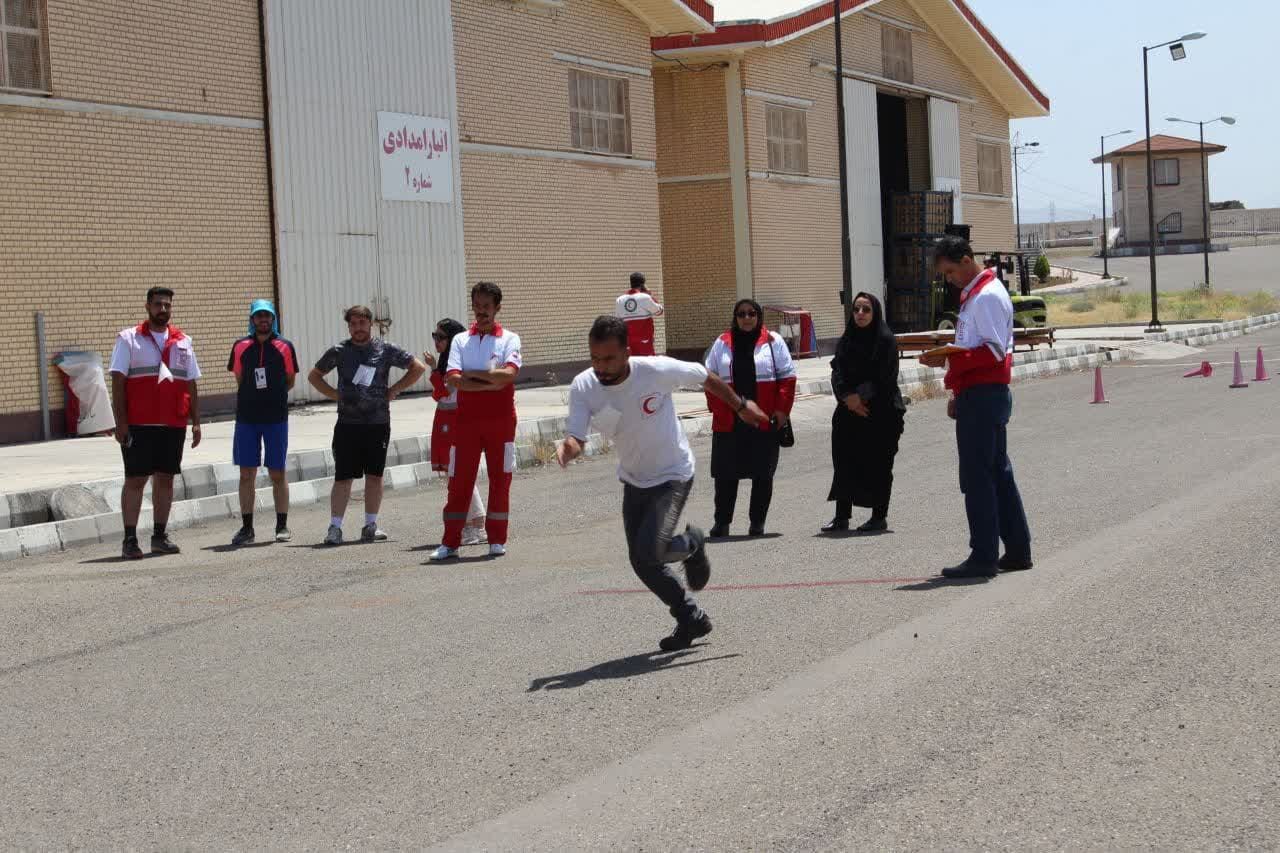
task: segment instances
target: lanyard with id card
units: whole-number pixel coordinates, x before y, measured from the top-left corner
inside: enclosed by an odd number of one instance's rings
[[[259,366],[254,369],[254,373],[255,385],[257,390],[264,390],[268,388],[268,384],[267,375],[265,367],[265,355],[266,347],[260,340],[258,343],[260,359]]]
[[[375,375],[375,367],[372,365],[362,365],[357,368],[352,380],[354,385],[363,386],[368,387],[372,385]]]

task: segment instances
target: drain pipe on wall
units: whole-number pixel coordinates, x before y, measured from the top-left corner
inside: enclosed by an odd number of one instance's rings
[[[43,312],[35,312],[38,366],[39,388],[43,440],[47,442],[51,439],[50,401],[48,379],[48,370],[49,366],[46,349],[46,338],[44,316]]]

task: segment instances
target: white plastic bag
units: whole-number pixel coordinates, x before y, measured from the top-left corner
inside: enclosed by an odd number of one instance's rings
[[[91,435],[114,429],[115,423],[110,398],[105,380],[101,356],[95,352],[68,351],[59,353],[53,363],[69,377],[71,391],[79,401],[78,435]]]

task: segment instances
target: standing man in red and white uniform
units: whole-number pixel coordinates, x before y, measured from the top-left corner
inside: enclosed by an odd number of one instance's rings
[[[1030,531],[1007,451],[1007,429],[1012,409],[1010,386],[1013,358],[1013,307],[1007,291],[993,269],[985,269],[975,261],[969,242],[957,236],[947,236],[937,243],[935,266],[949,284],[962,292],[955,334],[956,352],[921,356],[921,362],[932,367],[948,366],[944,385],[953,392],[947,412],[956,422],[960,480],[970,531],[970,555],[964,562],[941,572],[946,577],[993,577],[1000,571],[1026,570],[1032,568]],[[1005,554],[1001,558],[998,547],[1003,539]]]
[[[630,289],[616,300],[615,315],[626,322],[630,353],[634,356],[652,356],[656,354],[654,317],[661,316],[665,309],[647,292],[646,279],[642,273],[635,272],[630,275]]]
[[[126,478],[121,493],[121,509],[124,531],[122,558],[135,560],[144,556],[137,539],[137,526],[147,482],[151,479],[154,516],[151,550],[152,554],[177,554],[181,550],[167,535],[166,527],[173,499],[173,478],[180,472],[188,420],[192,429],[192,448],[202,441],[197,382],[201,375],[190,338],[169,322],[172,308],[173,290],[156,286],[146,292],[148,320],[119,332],[110,363],[113,405],[117,427],[114,434],[121,446]]]
[[[489,495],[485,524],[490,556],[497,557],[506,554],[511,479],[516,466],[515,434],[517,421],[514,383],[522,364],[520,337],[497,323],[497,315],[501,309],[502,291],[495,283],[481,281],[472,288],[471,297],[475,321],[469,330],[459,333],[450,346],[446,371],[446,385],[458,391],[457,427],[449,467],[448,497],[443,515],[445,533],[441,545],[430,557],[436,561],[457,558],[482,453],[486,459]]]

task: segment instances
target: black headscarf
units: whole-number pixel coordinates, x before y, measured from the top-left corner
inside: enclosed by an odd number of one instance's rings
[[[763,309],[754,299],[741,299],[734,306],[730,329],[732,345],[732,378],[734,389],[744,399],[755,400],[757,393],[757,380],[755,360],[755,349],[764,325]],[[736,315],[741,306],[749,306],[757,312],[756,325],[749,333],[740,330]]]
[[[436,326],[448,336],[445,348],[437,361],[435,371],[442,374],[446,372],[453,339],[459,333],[465,330],[463,324],[453,318],[444,318]]]
[[[833,384],[837,397],[842,399],[850,393],[857,393],[869,399],[879,392],[896,399],[899,395],[896,382],[898,356],[896,339],[887,323],[881,302],[875,295],[860,291],[854,299],[867,299],[872,304],[872,321],[865,327],[858,326],[855,316],[851,314],[844,333],[837,345],[835,356],[832,361]],[[878,388],[884,384],[891,384],[892,388]]]

